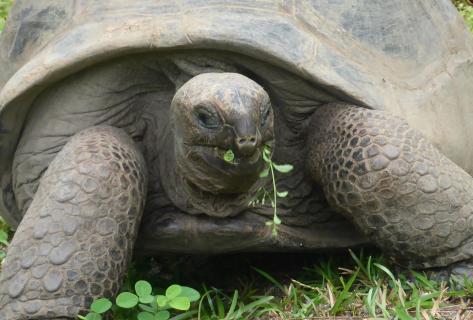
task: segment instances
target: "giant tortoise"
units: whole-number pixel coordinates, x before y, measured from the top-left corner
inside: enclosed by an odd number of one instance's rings
[[[71,319],[88,306],[92,298],[116,295],[134,248],[147,255],[165,252],[214,253],[237,251],[312,251],[374,244],[403,265],[421,269],[437,267],[458,274],[472,274],[473,240],[473,41],[450,0],[337,1],[329,0],[235,0],[161,0],[80,0],[16,0],[0,42],[0,213],[16,229],[0,279],[0,319]],[[282,223],[275,238],[265,222],[272,220],[271,205],[250,205],[259,191],[272,183],[260,175],[266,164],[261,155],[266,145],[272,145],[274,163],[293,165],[294,171],[276,176],[277,188],[289,194],[276,203]],[[225,159],[229,150],[235,158]]]

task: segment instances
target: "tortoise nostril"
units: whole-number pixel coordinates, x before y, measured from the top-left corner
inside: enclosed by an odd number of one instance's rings
[[[236,141],[237,149],[240,154],[244,156],[250,156],[255,153],[256,148],[257,140],[255,136],[248,136],[250,137],[245,137],[237,138]]]
[[[255,145],[256,143],[256,138],[254,137],[244,137],[242,138],[238,138],[237,140],[237,144],[240,145]]]

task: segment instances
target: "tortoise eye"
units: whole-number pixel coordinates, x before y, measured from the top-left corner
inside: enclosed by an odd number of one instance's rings
[[[202,106],[197,106],[196,111],[197,121],[200,126],[207,129],[216,129],[220,127],[220,120],[218,116],[213,110],[209,110],[209,108]]]

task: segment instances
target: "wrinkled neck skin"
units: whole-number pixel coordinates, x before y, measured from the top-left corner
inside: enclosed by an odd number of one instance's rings
[[[246,192],[236,193],[221,193],[217,191],[218,188],[211,190],[206,190],[195,185],[189,178],[197,176],[207,181],[209,185],[220,186],[225,176],[225,172],[215,173],[209,172],[205,172],[205,167],[191,166],[186,155],[187,150],[185,146],[176,140],[174,129],[171,124],[166,127],[163,148],[163,152],[160,153],[160,174],[163,188],[167,196],[173,203],[176,207],[185,212],[191,214],[205,214],[214,217],[223,217],[234,216],[247,209],[250,201],[255,197],[257,192],[266,182],[259,178],[255,183],[250,186]]]

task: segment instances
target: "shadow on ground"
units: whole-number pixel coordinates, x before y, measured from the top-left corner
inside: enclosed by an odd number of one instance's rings
[[[267,289],[273,285],[254,268],[262,270],[282,284],[289,283],[291,279],[312,280],[307,278],[317,274],[314,270],[318,267],[329,266],[333,271],[339,268],[350,269],[355,269],[355,262],[347,250],[335,252],[323,253],[245,253],[205,256],[201,255],[166,255],[158,257],[136,257],[130,270],[129,282],[133,283],[138,280],[146,280],[158,287],[165,287],[174,283],[188,285],[199,289],[204,285],[208,288],[214,287],[231,292],[236,289],[241,290],[263,290],[267,294]],[[353,252],[358,256],[363,255],[381,256],[380,252],[373,249],[360,250]]]

